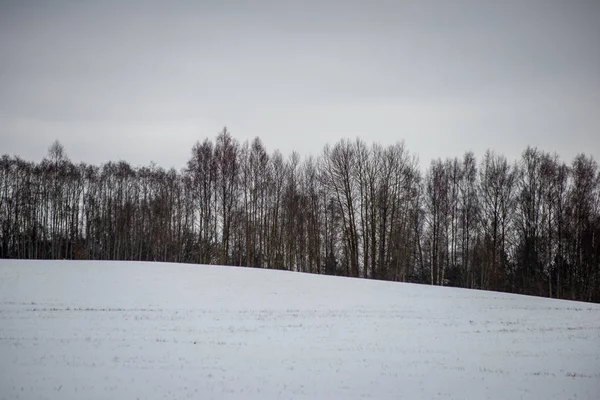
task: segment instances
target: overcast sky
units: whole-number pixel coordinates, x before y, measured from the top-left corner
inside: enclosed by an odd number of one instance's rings
[[[346,137],[389,144],[403,139],[409,150],[417,154],[425,167],[435,157],[459,156],[472,149],[480,159],[487,147],[516,160],[528,144],[558,154],[568,163],[580,151],[600,159],[600,1],[520,1],[267,1],[52,1],[0,0],[0,154],[18,155],[29,160],[40,161],[55,138],[62,142],[70,159],[96,164],[124,159],[135,165],[146,165],[153,161],[165,167],[184,168],[194,142],[215,136],[225,125],[240,142],[260,136],[270,152],[279,148],[285,155],[296,149],[301,155],[320,154],[324,145]]]

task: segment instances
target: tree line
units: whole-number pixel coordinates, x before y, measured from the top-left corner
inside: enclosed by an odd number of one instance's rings
[[[423,174],[415,157],[401,142],[388,146],[344,139],[325,147],[320,155],[301,158],[296,152],[285,158],[279,151],[268,153],[260,138],[241,144],[225,129],[214,139],[196,143],[184,170],[164,169],[156,165],[133,167],[126,162],[109,162],[100,166],[71,163],[59,141],[51,145],[47,156],[38,164],[5,155],[0,159],[0,257],[30,259],[79,259],[161,261],[243,266],[502,291],[600,303],[600,172],[593,158],[580,154],[568,166],[556,156],[528,146],[519,161],[511,164],[505,157],[488,150],[479,162],[470,151],[460,158],[435,159]]]

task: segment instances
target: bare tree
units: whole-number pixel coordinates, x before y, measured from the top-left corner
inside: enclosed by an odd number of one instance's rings
[[[477,287],[484,289],[503,289],[504,283],[508,282],[509,268],[507,247],[511,220],[511,210],[513,206],[515,182],[517,174],[515,167],[510,167],[505,157],[488,151],[484,157],[480,171],[480,193],[482,238],[480,244],[481,258],[481,267],[479,273],[479,281]]]
[[[346,264],[348,269],[347,272],[349,276],[358,277],[360,269],[359,264],[359,242],[357,222],[358,214],[356,199],[357,183],[355,179],[356,158],[355,149],[351,142],[347,140],[342,140],[336,144],[333,148],[326,146],[323,156],[323,172],[324,182],[327,188],[337,203],[339,208],[342,221],[343,233],[343,245]]]
[[[214,156],[216,161],[216,179],[218,204],[220,215],[220,232],[221,242],[219,259],[221,264],[227,264],[228,260],[230,241],[230,231],[232,219],[232,214],[238,198],[238,171],[239,167],[238,156],[239,146],[236,140],[235,141],[225,127],[222,132],[218,135],[214,152]]]

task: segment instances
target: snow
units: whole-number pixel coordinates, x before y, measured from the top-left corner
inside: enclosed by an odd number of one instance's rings
[[[312,275],[289,272],[216,266],[126,262],[0,260],[0,399],[211,399],[275,399],[298,398],[354,399],[365,398],[388,399],[600,399],[600,305],[479,291]]]

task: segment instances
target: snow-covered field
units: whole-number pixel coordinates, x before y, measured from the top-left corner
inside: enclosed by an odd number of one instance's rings
[[[0,399],[150,399],[221,398],[254,399],[316,398],[335,399],[369,398],[390,399],[600,399],[600,305],[495,293],[241,268],[152,263],[45,261],[1,261],[0,266]]]

